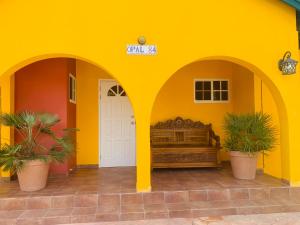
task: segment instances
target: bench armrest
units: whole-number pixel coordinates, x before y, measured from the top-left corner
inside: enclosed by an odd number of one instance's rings
[[[213,139],[215,142],[215,147],[219,149],[223,148],[221,146],[220,140],[220,136],[216,135],[214,131],[211,129],[209,132],[211,145],[213,144],[212,141]]]

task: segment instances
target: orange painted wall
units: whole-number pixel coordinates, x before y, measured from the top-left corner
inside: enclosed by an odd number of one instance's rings
[[[67,126],[65,127],[71,128],[75,128],[77,127],[76,122],[76,116],[77,118],[76,112],[77,104],[75,104],[69,101],[69,94],[70,92],[69,87],[70,87],[68,82],[67,86]],[[74,59],[67,59],[67,72],[66,70],[67,79],[69,79],[69,75],[70,73],[74,76],[76,77],[76,60]],[[75,152],[73,156],[69,158],[68,163],[68,167],[69,169],[73,168],[72,169],[76,167],[77,161],[76,153]],[[76,133],[72,133],[72,137],[76,142]]]
[[[25,67],[15,73],[15,112],[27,111],[40,112],[47,112],[56,114],[60,117],[61,121],[55,128],[56,132],[60,135],[61,130],[67,127],[76,127],[76,105],[69,102],[68,97],[68,81],[69,73],[75,74],[75,60],[60,58],[56,58],[36,62]],[[64,164],[51,164],[51,173],[68,174],[69,168],[75,166],[76,162],[74,157]],[[45,144],[50,145],[49,140],[45,140]],[[17,137],[15,141],[19,141]]]

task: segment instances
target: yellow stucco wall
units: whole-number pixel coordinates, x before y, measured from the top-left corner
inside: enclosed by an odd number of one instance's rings
[[[224,133],[222,127],[224,117],[226,113],[248,113],[261,110],[261,94],[260,90],[261,84],[261,80],[250,71],[235,64],[222,61],[207,61],[194,63],[181,69],[174,74],[161,89],[153,107],[152,118],[152,124],[161,121],[179,116],[195,120],[199,120],[205,123],[212,123],[215,131],[221,138],[221,144],[224,139]],[[194,79],[229,79],[229,102],[221,103],[194,103]],[[281,170],[280,147],[279,145],[263,159],[261,158],[258,163],[258,168],[264,168],[265,172],[273,176],[281,178]],[[274,124],[278,127],[278,115],[276,106],[268,88],[264,84],[263,103],[265,111],[273,116],[274,120]],[[229,160],[227,152],[223,149],[221,152],[221,160]]]
[[[0,81],[1,101],[0,99],[1,104],[0,111],[3,112],[14,112],[14,77],[13,75],[11,76],[6,76],[0,77]],[[13,143],[13,131],[11,128],[4,126],[0,126],[1,132],[0,143],[1,145],[5,144],[9,144]],[[0,177],[10,177],[10,172],[0,170]]]
[[[171,77],[161,90],[156,100],[154,105],[151,119],[153,124],[160,121],[180,116],[213,124],[213,127],[217,134],[221,136],[221,141],[225,139],[222,127],[224,115],[228,112],[233,113],[247,113],[255,111],[263,111],[272,115],[274,124],[279,128],[279,120],[276,105],[270,92],[267,87],[263,82],[263,93],[261,93],[261,80],[250,71],[237,65],[223,61],[209,61],[194,63],[181,69]],[[77,82],[77,127],[81,130],[77,134],[78,149],[77,150],[77,165],[99,165],[99,91],[99,79],[113,79],[105,71],[100,68],[80,60],[77,60],[76,66]],[[228,79],[230,86],[230,98],[229,102],[223,103],[194,103],[194,79]],[[281,157],[280,144],[278,140],[278,145],[264,157],[260,157],[258,164],[258,168],[263,168],[266,173],[276,177],[281,178]],[[221,156],[221,160],[228,160],[229,158],[226,152],[222,149]]]
[[[300,78],[299,74],[292,76],[282,76],[277,67],[277,62],[283,55],[285,51],[290,50],[294,58],[298,58],[298,46],[295,15],[295,10],[278,0],[271,0],[265,1],[255,0],[201,1],[196,0],[180,1],[166,1],[154,0],[150,2],[134,0],[126,1],[103,1],[91,0],[87,1],[57,0],[46,1],[30,0],[24,1],[20,0],[14,1],[5,0],[0,2],[0,23],[1,29],[0,44],[0,76],[9,76],[22,67],[37,60],[61,56],[82,59],[101,67],[120,82],[130,98],[134,109],[136,121],[137,171],[137,187],[139,191],[149,191],[151,187],[149,128],[151,118],[152,106],[160,89],[169,78],[179,69],[193,62],[205,59],[215,59],[231,61],[241,65],[249,69],[263,80],[276,100],[276,104],[280,107],[279,116],[281,133],[282,159],[282,177],[290,181],[292,185],[300,185],[300,174],[298,170],[300,154],[298,137],[300,133],[300,102],[294,100],[295,94],[299,89]],[[139,35],[145,35],[148,44],[157,44],[158,54],[155,56],[130,56],[126,54],[126,44],[135,43]]]
[[[250,113],[255,111],[254,86],[254,74],[250,71],[242,67],[238,66],[234,66],[233,69],[233,85],[232,92],[233,112],[238,114],[243,113]]]
[[[234,85],[232,81],[234,64],[220,61],[208,61],[206,62],[199,62],[186,66],[175,73],[161,89],[157,97],[153,106],[151,121],[152,124],[169,119],[173,119],[178,116],[195,120],[199,120],[205,123],[212,123],[214,131],[223,139],[224,136],[222,126],[224,115],[228,112],[232,112],[233,107],[232,90],[235,89]],[[194,79],[228,79],[229,83],[229,101],[225,103],[194,103]],[[223,150],[221,159],[227,158]]]
[[[283,154],[280,137],[280,125],[278,111],[277,107],[268,87],[264,84],[258,76],[254,76],[254,84],[255,90],[254,94],[255,102],[255,111],[259,112],[261,111],[268,114],[272,115],[272,121],[278,131],[277,141],[277,145],[269,152],[267,152],[265,156],[260,156],[260,159],[258,163],[260,168],[263,168],[265,173],[266,173],[278,178],[282,178],[282,154]]]
[[[76,110],[77,117],[76,119],[77,127],[80,131],[77,134],[77,165],[97,165],[99,162],[99,98],[99,79],[111,79],[111,77],[103,70],[98,67],[92,65],[81,60],[77,60],[76,63],[77,91],[77,112]]]

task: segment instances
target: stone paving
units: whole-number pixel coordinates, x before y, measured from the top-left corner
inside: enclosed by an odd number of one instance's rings
[[[267,214],[245,215],[241,215],[229,216],[210,218],[203,218],[193,221],[193,225],[300,225],[300,213],[276,213],[274,214]]]
[[[17,180],[10,182],[0,182],[0,198],[19,197],[31,197],[57,195],[83,194],[92,193],[136,193],[136,167],[123,167],[121,168],[82,169],[78,169],[67,177],[50,177],[46,188],[40,191],[32,192],[21,192]],[[255,180],[237,180],[232,175],[231,169],[229,165],[224,165],[222,169],[207,169],[203,168],[199,169],[155,169],[152,173],[152,191],[156,192],[169,191],[177,191],[233,188],[257,188],[280,187],[288,186],[280,180],[267,175],[258,174]]]
[[[117,222],[110,222],[78,224],[76,225],[300,225],[300,213],[276,213],[274,214],[267,214],[245,215],[240,215],[217,217],[206,217],[194,220],[188,219],[178,219],[156,220],[131,221]]]
[[[71,224],[74,225],[192,225],[193,221],[190,219],[160,219],[156,220],[151,220],[133,221],[114,222],[107,222],[93,223],[89,223]],[[72,225],[70,224],[65,224],[68,225]]]
[[[210,216],[241,215],[250,214],[296,212],[300,212],[300,188],[290,187],[279,180],[263,174],[258,174],[255,180],[249,181],[234,179],[229,169],[225,168],[221,170],[212,169],[166,170],[155,170],[152,177],[153,191],[148,193],[137,193],[135,189],[135,168],[116,168],[114,169],[79,170],[69,177],[59,178],[50,178],[47,188],[38,192],[30,193],[21,192],[16,182],[0,184],[0,224],[15,225],[32,225],[36,224],[41,225],[76,223],[85,223],[117,221],[130,221],[156,219],[167,219],[184,218],[189,219]]]

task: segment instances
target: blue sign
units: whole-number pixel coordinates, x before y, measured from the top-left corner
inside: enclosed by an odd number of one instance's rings
[[[138,45],[132,44],[134,45],[127,45],[127,54],[130,55],[156,55],[157,53],[157,49],[156,45]]]

